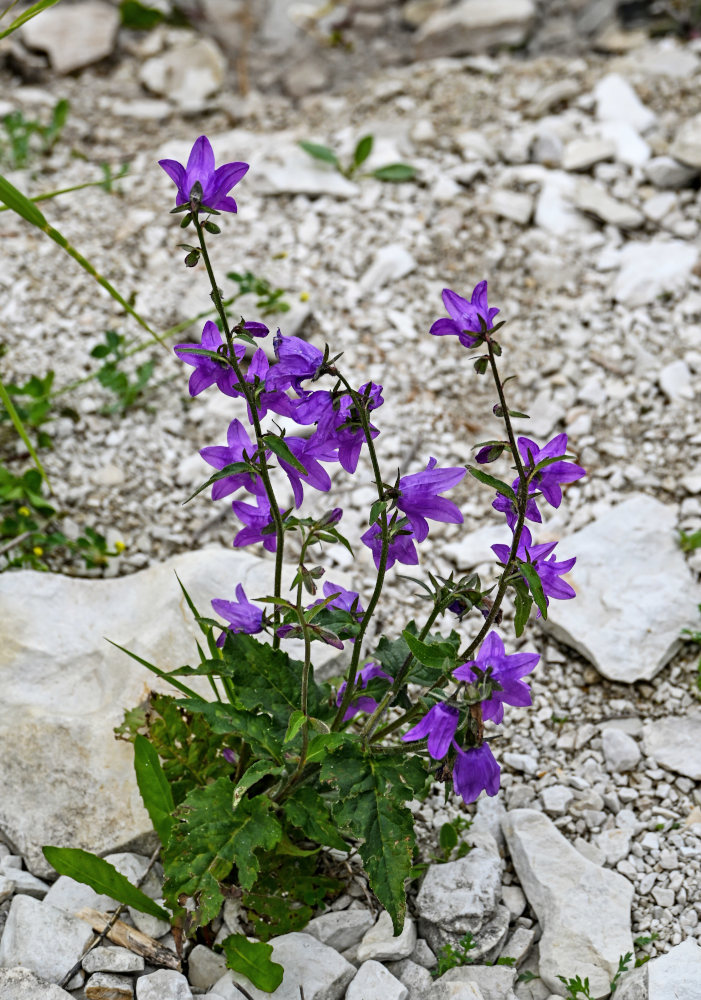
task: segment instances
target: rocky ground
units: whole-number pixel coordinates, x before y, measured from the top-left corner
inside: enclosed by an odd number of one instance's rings
[[[436,946],[453,930],[484,932],[486,956],[512,955],[518,933],[520,970],[540,968],[541,981],[476,981],[483,997],[545,998],[557,986],[555,964],[590,949],[591,965],[614,966],[633,936],[655,937],[638,952],[660,957],[672,949],[676,969],[700,962],[692,942],[701,938],[701,734],[694,649],[676,644],[682,627],[698,627],[700,552],[682,555],[676,533],[701,529],[701,434],[697,425],[701,352],[700,44],[620,35],[609,53],[576,57],[444,56],[390,68],[337,90],[296,98],[254,89],[243,99],[221,82],[193,107],[194,84],[183,95],[158,82],[158,60],[183,59],[200,36],[162,26],[147,35],[123,33],[111,62],[26,83],[7,67],[0,78],[0,111],[41,118],[60,97],[72,104],[64,133],[49,157],[4,174],[29,195],[94,179],[102,162],[130,165],[115,194],[89,189],[45,203],[45,215],[161,331],[210,307],[205,273],[183,268],[171,184],[155,163],[163,155],[182,160],[198,133],[210,135],[219,161],[245,159],[252,167],[237,191],[239,211],[212,245],[218,273],[250,270],[285,290],[291,311],[266,321],[344,354],[342,363],[359,383],[370,378],[385,385],[378,454],[388,477],[421,469],[431,454],[447,465],[469,462],[473,444],[496,434],[493,387],[474,373],[459,345],[427,336],[446,286],[466,295],[484,277],[507,325],[500,336],[514,406],[532,415],[519,429],[542,441],[562,430],[589,475],[571,487],[536,539],[561,538],[562,555],[579,557],[571,578],[579,599],[552,609],[549,631],[529,625],[524,645],[544,655],[533,682],[534,707],[510,712],[495,744],[502,765],[504,817],[486,802],[472,852],[450,874],[456,885],[488,884],[466,928],[445,915],[451,894],[413,903],[421,937]],[[51,427],[57,444],[44,460],[69,531],[93,523],[127,545],[108,573],[121,577],[208,546],[231,547],[234,520],[204,497],[181,504],[208,473],[197,449],[224,441],[231,401],[209,394],[189,399],[184,368],[163,348],[150,347],[142,330],[50,241],[8,212],[1,215],[3,380],[20,381],[53,368],[57,387],[68,386],[96,369],[88,351],[112,328],[147,346],[130,364],[152,357],[157,363],[144,406],[104,416],[105,391],[91,379],[62,396],[79,418],[60,417]],[[421,553],[422,566],[435,572],[492,572],[490,545],[505,534],[489,505],[489,490],[465,480],[454,492],[466,524],[435,527]],[[322,142],[348,156],[360,135],[376,135],[370,168],[399,160],[417,167],[417,181],[393,186],[364,176],[351,183],[298,150],[301,138]],[[23,895],[42,897],[17,852],[0,859],[0,907],[13,921],[38,919]],[[359,925],[340,946],[318,932],[319,941],[346,953],[346,960],[430,963],[425,947],[351,953],[366,932],[364,903],[348,899]],[[371,499],[368,466],[361,464],[356,478],[335,477],[333,500],[345,509],[345,533],[356,538]],[[422,609],[413,585],[393,572],[378,628],[393,631]],[[423,996],[430,986],[415,970],[389,965],[398,987],[372,966],[378,983],[348,997]],[[460,808],[439,789],[416,813],[427,858],[442,824]],[[368,553],[329,553],[329,566],[366,595],[375,581]],[[32,967],[16,929],[0,941],[0,965],[26,965],[58,982],[55,966]],[[596,899],[602,939],[589,942],[586,916]],[[136,992],[146,1000],[188,995],[174,986]],[[322,996],[342,996],[349,982],[344,968]],[[237,304],[249,319],[258,318],[254,297]],[[15,667],[32,652],[31,628],[28,633]],[[70,589],[56,623],[70,621]],[[576,887],[557,874],[582,870]],[[537,866],[541,856],[558,859],[549,872]],[[631,921],[616,908],[631,899]],[[7,831],[12,801],[1,807]]]

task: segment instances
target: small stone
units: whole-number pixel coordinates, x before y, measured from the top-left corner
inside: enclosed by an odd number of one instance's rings
[[[660,886],[652,888],[652,894],[658,905],[666,909],[670,908],[674,905],[675,899],[675,894],[671,889]]]
[[[72,995],[60,987],[41,978],[27,968],[19,966],[12,968],[0,968],[0,997],[4,1000],[72,1000]]]
[[[605,761],[607,769],[612,772],[621,773],[635,769],[641,758],[640,748],[635,740],[622,730],[614,728],[607,728],[602,733],[602,743]]]
[[[186,977],[177,971],[163,969],[138,978],[136,985],[136,1000],[192,1000],[192,993]]]
[[[679,130],[670,148],[670,155],[675,159],[692,168],[701,169],[701,112],[684,123]]]
[[[132,907],[128,907],[128,911],[135,926],[144,934],[152,938],[157,939],[163,937],[170,929],[170,923],[167,921],[156,916],[139,911]],[[161,898],[154,901],[163,906],[164,901]]]
[[[416,267],[416,261],[406,248],[399,244],[391,244],[377,251],[371,265],[360,279],[359,284],[360,290],[364,293],[371,292],[388,284],[397,281],[411,273]]]
[[[446,982],[474,983],[478,988],[484,1000],[514,1000],[513,988],[517,974],[517,969],[506,966],[497,966],[473,965],[458,967],[449,970],[435,982],[439,983]]]
[[[677,189],[686,187],[694,181],[699,172],[697,168],[683,164],[669,156],[659,156],[648,161],[643,170],[648,180],[658,188],[667,189]]]
[[[643,133],[655,123],[656,117],[652,111],[644,106],[631,86],[623,77],[615,73],[611,73],[600,80],[594,89],[594,93],[596,100],[596,115],[599,121],[623,121],[630,125],[639,132]]]
[[[564,149],[562,159],[562,168],[569,171],[586,171],[599,162],[613,159],[616,152],[616,146],[612,140],[604,138],[592,138],[590,139],[576,139],[567,144]]]
[[[604,189],[594,182],[582,182],[578,184],[575,194],[575,205],[583,212],[593,215],[605,223],[624,229],[636,229],[643,225],[645,220],[643,214],[633,207],[610,196]]]
[[[701,946],[690,936],[684,942],[672,948],[665,954],[651,961],[644,966],[648,971],[649,1000],[701,1000]]]
[[[52,68],[61,75],[65,75],[104,59],[112,53],[117,35],[120,21],[118,12],[113,5],[97,0],[85,0],[79,5],[63,5],[44,11],[38,16],[25,23],[20,30],[22,39],[28,48],[47,52]]]
[[[82,962],[83,969],[88,973],[104,972],[115,973],[130,973],[143,971],[145,963],[142,957],[125,948],[110,946],[99,946],[94,948],[83,957]]]
[[[312,919],[305,928],[305,933],[311,934],[323,943],[341,952],[359,943],[368,930],[374,925],[375,920],[372,914],[366,909],[353,909],[335,913],[328,913]]]
[[[487,211],[499,217],[507,219],[521,225],[528,225],[533,213],[533,198],[529,194],[500,189],[494,189],[491,194],[486,207]]]
[[[701,711],[693,710],[682,716],[667,716],[645,723],[643,740],[646,754],[654,758],[660,766],[697,781],[701,780]]]
[[[521,45],[527,38],[535,17],[535,5],[529,0],[462,0],[455,6],[432,14],[420,27],[416,36],[417,57],[421,59],[483,52],[490,47]]]
[[[614,143],[615,151],[615,158],[617,162],[634,167],[639,167],[646,163],[651,157],[651,148],[640,136],[634,127],[622,121],[601,122],[600,129],[601,137]]]
[[[431,988],[420,1000],[484,1000],[484,997],[475,982],[435,982]]]
[[[454,934],[463,935],[469,931],[475,935],[495,912],[501,890],[501,878],[503,863],[499,856],[483,848],[473,848],[465,858],[443,864],[434,864],[429,867],[417,897],[416,908],[421,922],[422,932],[425,923]]]
[[[656,223],[662,223],[666,217],[674,211],[677,205],[677,196],[671,191],[657,193],[646,200],[642,206],[645,217]]]
[[[187,36],[185,40],[164,53],[146,61],[142,66],[139,75],[142,84],[153,93],[168,98],[176,103],[183,111],[196,112],[204,109],[208,101],[222,86],[226,73],[226,61],[219,47],[209,38]]]
[[[662,293],[670,293],[684,287],[698,259],[698,248],[680,240],[658,240],[646,243],[634,242],[624,246],[619,255],[620,271],[613,285],[613,296],[616,301],[632,307],[653,303]]]
[[[502,899],[510,914],[512,920],[516,919],[522,915],[527,905],[527,900],[521,888],[515,885],[504,885],[502,888]]]
[[[515,770],[532,775],[537,773],[538,769],[538,761],[530,754],[507,751],[501,755],[504,763]]]
[[[131,1000],[134,996],[134,989],[132,979],[106,973],[98,972],[90,977],[84,989],[86,1000]],[[161,994],[160,1000],[171,1000],[171,998]]]
[[[566,814],[573,798],[573,792],[568,788],[561,785],[553,785],[543,789],[540,796],[545,812],[552,816],[561,816]]]
[[[222,954],[216,952],[198,943],[192,950],[188,957],[188,978],[191,986],[206,991],[226,973],[226,957]]]
[[[92,929],[88,923],[26,895],[14,895],[0,943],[0,967],[24,966],[44,979],[58,981],[75,962],[93,937]]]
[[[408,988],[410,1000],[419,996],[432,985],[433,981],[431,974],[427,968],[409,959],[387,964],[387,970]]]
[[[681,399],[693,400],[694,392],[691,373],[683,359],[679,359],[664,366],[659,373],[659,383],[662,390],[671,403]]]
[[[410,957],[411,961],[429,970],[434,968],[437,964],[437,960],[436,956],[424,938],[418,938],[416,944],[415,948]]]
[[[608,864],[613,866],[627,857],[630,851],[631,831],[615,828],[604,830],[595,837],[595,842],[597,846],[603,853]]]
[[[416,945],[417,936],[415,922],[407,915],[405,919],[404,926],[400,935],[395,937],[391,917],[387,912],[383,910],[374,926],[369,929],[365,934],[358,949],[358,961],[363,962],[373,959],[381,961],[396,961],[410,956]]]
[[[535,942],[536,934],[536,929],[518,926],[510,936],[502,947],[500,957],[511,958],[515,959],[515,967],[518,967],[525,959],[531,950]]]
[[[15,891],[16,884],[12,879],[5,875],[1,875],[0,878],[0,904],[11,898]]]
[[[372,960],[368,960],[363,963],[346,991],[345,1000],[407,1000],[409,993],[408,988],[379,962]],[[430,977],[430,973],[426,973]]]

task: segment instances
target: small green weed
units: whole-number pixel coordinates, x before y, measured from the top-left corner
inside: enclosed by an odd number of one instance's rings
[[[564,984],[567,989],[565,996],[565,1000],[577,1000],[580,996],[587,1000],[593,1000],[590,991],[590,987],[588,977],[583,980],[577,976],[568,979],[561,975],[557,978]]]
[[[239,285],[239,289],[233,300],[246,294],[253,294],[257,297],[256,306],[262,316],[288,312],[291,306],[282,298],[286,293],[285,289],[273,287],[267,279],[256,276],[250,270],[242,274],[235,272],[227,272],[227,278]]]
[[[104,342],[97,345],[89,352],[91,356],[100,359],[105,359],[103,365],[98,369],[96,376],[101,385],[116,396],[115,402],[110,406],[103,407],[104,414],[126,411],[130,407],[143,402],[142,396],[155,368],[155,360],[150,360],[138,366],[133,380],[119,367],[127,357],[125,336],[109,329],[104,336]]]
[[[469,931],[459,940],[457,948],[450,944],[444,945],[438,957],[438,963],[431,973],[434,978],[438,978],[450,969],[466,965],[472,961],[469,952],[475,948],[476,944],[472,935]]]
[[[682,629],[682,635],[686,636],[688,642],[692,642],[698,645],[701,645],[701,631],[695,631],[688,629]],[[697,665],[697,675],[696,684],[699,692],[701,692],[701,658],[700,658]],[[701,604],[698,607],[699,612],[701,612]]]
[[[25,118],[22,111],[13,111],[3,117],[2,122],[6,138],[0,137],[0,162],[6,163],[12,169],[20,169],[26,167],[34,156],[46,156],[52,151],[66,122],[70,108],[69,102],[63,98],[57,102],[53,109],[50,120],[45,126],[38,120]]]
[[[680,530],[679,533],[679,545],[683,552],[689,552],[701,547],[701,530],[695,532],[691,534],[687,534]]]
[[[360,139],[356,145],[350,161],[344,166],[340,161],[336,153],[329,147],[319,144],[303,141],[298,144],[309,156],[332,165],[344,178],[351,179],[365,162],[371,154],[375,138],[370,134]],[[393,163],[375,169],[362,176],[371,176],[384,182],[403,182],[413,180],[416,175],[416,168],[404,163]]]
[[[469,830],[473,821],[466,817],[458,816],[451,822],[446,822],[441,828],[439,836],[439,845],[444,857],[435,859],[446,862],[464,857],[471,850],[471,845],[460,839],[460,834]]]

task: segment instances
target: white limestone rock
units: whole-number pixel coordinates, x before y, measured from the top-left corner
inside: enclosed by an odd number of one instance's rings
[[[616,256],[616,262],[620,269],[613,283],[612,294],[616,301],[632,307],[653,303],[662,293],[671,293],[677,291],[685,286],[697,262],[699,254],[697,247],[684,241],[655,239],[647,243],[631,242],[624,246]]]
[[[359,280],[359,288],[361,292],[366,294],[399,280],[414,271],[417,265],[415,260],[409,251],[400,244],[390,244],[377,251],[371,264]]]
[[[85,986],[84,992],[86,1000],[131,1000],[134,996],[134,987],[132,978],[99,972],[91,976]],[[170,996],[162,997],[158,1000],[171,1000]],[[177,1000],[173,996],[172,1000]]]
[[[28,48],[46,52],[52,67],[58,74],[65,75],[97,62],[110,55],[114,47],[120,22],[119,13],[113,5],[99,0],[85,0],[81,4],[69,5],[63,4],[44,11],[24,24],[20,30],[20,36]]]
[[[341,952],[359,943],[368,930],[374,925],[375,920],[372,914],[366,909],[351,909],[338,912],[331,912],[312,919],[305,928],[305,933],[310,934],[323,943]]]
[[[234,980],[242,984],[255,1000],[299,1000],[299,985],[303,985],[305,1000],[341,1000],[348,986],[356,974],[356,969],[337,952],[310,935],[298,932],[293,932],[270,940],[273,950],[271,959],[284,967],[283,983],[271,994],[256,988],[246,977],[230,970],[214,986],[212,992],[220,994],[223,1000],[240,1000],[241,994],[234,985]]]
[[[409,993],[407,987],[380,963],[374,960],[368,960],[363,963],[346,991],[345,1000],[407,1000]]]
[[[363,962],[372,959],[380,961],[397,961],[409,957],[415,948],[417,939],[416,925],[408,914],[405,919],[402,931],[399,935],[394,935],[393,925],[389,913],[383,911],[374,925],[364,934],[357,953],[358,961]]]
[[[92,949],[82,960],[83,969],[88,973],[104,972],[113,973],[131,973],[143,971],[145,965],[144,958],[125,948],[114,946],[101,945]]]
[[[627,80],[617,73],[611,73],[602,78],[593,89],[596,101],[596,116],[599,121],[625,122],[631,126],[639,133],[643,133],[655,123],[656,115],[641,102],[635,91]]]
[[[141,67],[139,75],[142,84],[149,90],[159,96],[166,97],[175,102],[181,110],[190,113],[203,110],[212,96],[220,89],[225,79],[227,66],[225,57],[216,43],[210,38],[192,36],[188,33],[183,40],[165,52],[146,61]]]
[[[607,727],[602,733],[602,743],[606,767],[610,772],[621,773],[633,770],[641,760],[641,752],[637,741],[622,730],[611,727]]]
[[[4,1000],[72,1000],[72,995],[57,985],[46,981],[25,967],[17,966],[12,968],[0,968],[0,997]]]
[[[620,955],[633,950],[630,911],[634,889],[622,875],[596,866],[584,858],[563,836],[544,814],[531,809],[521,809],[507,813],[503,826],[510,854],[520,883],[544,930],[539,943],[540,974],[546,986],[559,994],[563,989],[557,975],[589,977],[593,998],[608,997],[611,979],[617,968]]]
[[[483,996],[476,983],[472,982],[437,982],[423,995],[422,1000],[484,1000]]]
[[[481,966],[472,964],[468,966],[456,967],[447,971],[436,983],[472,983],[476,985],[485,1000],[515,1000],[513,989],[517,975],[517,969],[506,966]]]
[[[594,216],[607,224],[614,225],[622,229],[636,229],[644,224],[645,218],[643,214],[635,208],[610,196],[604,188],[592,181],[580,181],[576,188],[574,200],[576,206],[581,211]]]
[[[497,188],[491,192],[486,208],[487,211],[499,217],[507,219],[521,225],[528,225],[533,214],[533,199],[530,194]]]
[[[671,157],[696,170],[701,169],[701,112],[682,124],[669,150]]]
[[[184,975],[174,970],[161,969],[155,972],[139,977],[136,984],[136,1000],[192,1000],[192,993],[188,981]]]
[[[488,48],[507,45],[518,46],[526,41],[535,18],[536,9],[532,0],[462,0],[456,6],[437,11],[422,24],[416,35],[416,50],[419,59],[484,52]]]
[[[576,552],[577,563],[571,574],[571,581],[577,592],[577,600],[552,602],[546,627],[556,638],[580,652],[608,679],[628,683],[651,679],[662,669],[680,646],[680,630],[696,621],[701,590],[694,581],[676,541],[676,510],[647,495],[634,495],[570,537],[560,559]],[[654,589],[648,584],[651,579],[656,580]]]
[[[415,1000],[431,987],[434,981],[429,970],[411,959],[404,959],[397,962],[387,963],[387,969],[409,990],[409,1000]]]
[[[701,946],[691,936],[684,941],[673,947],[665,954],[651,960],[639,968],[631,971],[621,978],[615,993],[616,1000],[678,1000],[701,1000]]]
[[[654,758],[659,765],[696,781],[701,780],[701,710],[690,710],[687,714],[680,716],[668,716],[645,723],[643,731],[644,748],[647,755]]]
[[[463,935],[468,931],[475,934],[493,917],[500,897],[503,863],[498,854],[479,847],[470,851],[464,858],[443,864],[434,864],[429,867],[417,897],[416,906],[422,932],[426,924],[454,934]]]
[[[592,137],[574,139],[565,146],[562,158],[562,168],[568,171],[587,171],[597,163],[613,159],[616,153],[616,146],[612,139]]]
[[[93,936],[92,929],[88,923],[26,895],[16,895],[12,901],[0,943],[0,968],[23,966],[42,978],[55,982],[60,980],[75,963]]]
[[[670,156],[658,156],[649,160],[644,167],[644,173],[648,180],[658,188],[667,189],[676,189],[688,186],[698,175],[698,169],[679,162]]]
[[[198,943],[192,950],[188,957],[188,979],[191,986],[200,989],[206,990],[213,986],[226,972],[226,958],[222,953],[218,953]]]

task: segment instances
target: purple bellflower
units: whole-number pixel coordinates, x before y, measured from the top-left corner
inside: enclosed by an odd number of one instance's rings
[[[323,587],[324,598],[329,598],[333,593],[338,595],[334,600],[330,601],[326,608],[334,608],[356,614],[359,620],[363,616],[364,610],[359,598],[359,594],[346,589],[340,585],[325,580]],[[314,601],[310,607],[318,605],[322,600]]]
[[[431,457],[424,471],[403,477],[399,481],[400,496],[397,500],[397,506],[409,519],[416,541],[421,542],[427,537],[429,528],[426,518],[449,523],[463,523],[463,517],[457,506],[451,501],[439,496],[440,493],[455,486],[467,474],[464,467],[436,469],[436,458]]]
[[[418,565],[418,553],[414,544],[416,540],[410,528],[406,533],[397,534],[391,539],[388,549],[386,569],[390,569],[396,561],[408,565]],[[376,567],[379,569],[382,549],[382,535],[380,525],[375,522],[359,539],[371,550]]]
[[[214,383],[224,393],[231,396],[238,395],[233,388],[236,378],[233,368],[225,358],[218,362],[209,357],[192,353],[184,349],[199,348],[201,347],[217,353],[223,342],[221,333],[214,322],[208,320],[203,329],[201,343],[183,343],[175,346],[174,351],[180,359],[195,369],[190,376],[189,385],[190,395],[194,397]],[[236,360],[240,363],[245,354],[245,344],[235,343],[234,348]]]
[[[319,451],[319,457],[323,460],[338,460],[345,471],[352,475],[356,470],[362,447],[366,440],[362,425],[354,409],[352,398],[345,394],[340,400],[337,408],[327,409],[318,422],[318,433],[325,443],[326,455]],[[382,386],[371,382],[360,387],[359,394],[367,398],[368,409],[371,411],[383,404]],[[370,432],[373,439],[379,434],[379,430],[371,425]]]
[[[479,341],[479,337],[470,336],[469,331],[480,334],[482,329],[480,318],[484,320],[487,329],[492,329],[494,317],[498,314],[499,309],[488,307],[487,296],[487,281],[482,281],[474,288],[470,302],[449,289],[444,289],[442,294],[443,302],[451,318],[440,318],[431,326],[430,333],[437,336],[456,335],[463,346],[469,349],[475,346]]]
[[[556,542],[533,545],[530,530],[524,527],[521,536],[516,557],[523,561],[530,561],[540,579],[547,604],[549,604],[549,597],[562,600],[571,599],[576,596],[576,592],[570,585],[560,578],[564,574],[570,571],[576,562],[576,557],[557,562],[554,555],[548,559],[558,543]],[[511,547],[503,544],[492,545],[492,549],[500,562],[506,564]]]
[[[231,464],[245,460],[244,456],[252,457],[257,451],[256,443],[251,440],[242,422],[235,418],[230,424],[227,433],[227,446],[212,446],[201,449],[200,454],[207,463],[220,470]],[[253,494],[262,495],[266,492],[261,476],[244,472],[230,475],[215,482],[212,487],[212,499],[217,500],[230,494],[243,487]]]
[[[303,499],[303,492],[302,481],[316,489],[325,492],[331,489],[331,481],[327,472],[320,464],[315,456],[313,439],[307,439],[288,435],[284,440],[289,449],[306,470],[304,474],[282,458],[278,458],[279,464],[286,473],[291,485],[294,495],[295,507],[299,508]]]
[[[303,392],[301,382],[314,376],[323,362],[323,353],[311,344],[297,337],[285,337],[278,331],[273,344],[278,363],[271,368],[266,383],[266,388],[270,390],[281,390],[292,387],[300,396]]]
[[[500,768],[493,755],[489,743],[483,742],[480,746],[465,750],[461,748],[453,741],[457,753],[454,764],[453,775],[453,784],[455,792],[468,804],[476,801],[483,790],[490,796],[496,795],[500,786]]]
[[[186,167],[174,160],[164,159],[158,163],[177,186],[176,205],[183,205],[189,202],[193,186],[198,181],[202,188],[201,202],[203,206],[223,212],[237,213],[236,201],[227,194],[242,178],[249,168],[248,164],[241,162],[230,162],[215,169],[215,159],[211,144],[208,138],[202,134],[195,142],[191,150]]]
[[[495,690],[487,701],[482,702],[482,718],[498,724],[502,722],[504,714],[504,704],[522,707],[532,704],[530,688],[521,678],[532,671],[540,660],[540,655],[527,653],[506,654],[503,642],[496,631],[490,631],[482,644],[475,660],[467,662],[454,670],[453,674],[456,679],[470,683],[477,681],[476,667],[484,672],[491,667],[491,675],[503,690]]]
[[[437,760],[442,759],[448,751],[453,740],[459,721],[460,714],[458,708],[442,703],[438,703],[431,707],[420,722],[401,737],[402,741],[412,741],[428,738],[428,750],[431,757]]]
[[[492,507],[505,515],[508,527],[513,531],[518,521],[518,515],[515,502],[502,494],[498,494],[492,503]],[[542,518],[534,497],[529,497],[526,504],[525,518],[538,523],[542,523]],[[518,477],[514,482],[512,488],[516,494],[519,486]]]
[[[530,491],[540,490],[548,503],[555,508],[559,507],[562,499],[561,484],[574,482],[586,475],[585,470],[577,464],[563,460],[554,462],[537,472],[530,481],[529,487]],[[533,440],[523,437],[518,438],[518,448],[527,472],[531,470],[542,460],[566,454],[568,435],[563,433],[556,436],[541,449]]]
[[[378,677],[386,679],[391,682],[394,678],[382,670],[377,663],[368,663],[356,674],[356,688],[366,689],[370,680]],[[344,715],[343,722],[347,721],[360,712],[372,713],[377,707],[378,703],[374,698],[361,694],[350,703]],[[344,681],[338,691],[336,704],[340,707],[348,684]]]
[[[229,623],[217,640],[216,645],[222,647],[225,641],[227,632],[254,634],[263,630],[262,622],[263,612],[248,600],[242,585],[238,584],[236,588],[236,602],[219,599],[215,599],[211,601],[214,611]]]
[[[276,533],[263,530],[269,528],[274,524],[268,498],[259,494],[256,498],[256,506],[240,501],[232,501],[232,508],[234,512],[244,524],[244,528],[239,531],[234,540],[234,547],[240,547],[255,543],[262,542],[265,549],[271,552],[276,551],[277,543]]]

